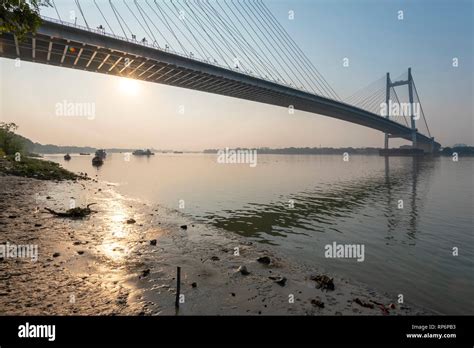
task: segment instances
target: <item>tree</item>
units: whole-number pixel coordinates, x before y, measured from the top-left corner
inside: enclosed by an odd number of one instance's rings
[[[22,153],[24,149],[24,145],[22,139],[14,133],[19,127],[14,123],[10,123],[0,122],[0,149],[7,155],[13,155],[18,152]]]
[[[41,19],[39,13],[39,6],[50,6],[49,0],[0,0],[0,34],[7,32],[15,34],[19,40],[23,40],[27,34],[36,32],[41,23]]]

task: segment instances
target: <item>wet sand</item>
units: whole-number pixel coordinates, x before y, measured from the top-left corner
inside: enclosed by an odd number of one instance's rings
[[[305,265],[282,258],[271,247],[252,243],[239,236],[194,221],[178,212],[151,205],[119,195],[113,185],[92,180],[55,182],[0,175],[0,244],[34,244],[38,246],[38,260],[15,258],[0,259],[0,315],[343,315],[414,315],[431,313],[408,304],[398,305],[396,294],[380,294],[362,284],[327,273],[313,265]],[[70,208],[72,198],[77,207],[83,207],[90,203],[97,212],[83,219],[75,220],[56,217],[45,211],[45,206],[60,212]],[[335,290],[318,288],[312,276],[326,274],[334,281]],[[181,267],[181,303],[178,311],[175,307],[177,266]],[[263,256],[268,256],[271,261],[269,265],[256,261]],[[244,275],[237,270],[244,265],[250,274]]]

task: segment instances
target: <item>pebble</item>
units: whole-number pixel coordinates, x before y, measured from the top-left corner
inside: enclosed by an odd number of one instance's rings
[[[323,308],[325,307],[324,302],[321,301],[317,299],[313,299],[312,301],[311,299],[311,304],[316,307]]]
[[[273,277],[268,277],[273,280],[274,280],[274,282],[281,286],[285,286],[287,279],[284,277],[275,277],[271,276]]]
[[[267,256],[264,256],[259,258],[256,260],[260,263],[262,263],[268,265],[271,263],[271,259]]]
[[[237,271],[239,272],[243,275],[248,275],[251,273],[247,270],[246,266],[240,266]]]

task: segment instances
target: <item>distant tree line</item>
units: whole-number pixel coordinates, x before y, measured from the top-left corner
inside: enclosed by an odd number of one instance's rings
[[[472,146],[456,146],[452,147],[444,147],[441,151],[441,155],[448,156],[452,156],[454,152],[455,153],[456,153],[460,156],[474,156],[474,147]]]
[[[343,148],[321,147],[297,147],[281,148],[273,149],[264,147],[266,148],[257,148],[257,152],[260,154],[342,154],[345,152],[353,154],[370,154],[379,155],[379,148],[369,147],[359,148],[347,147]],[[207,153],[217,153],[219,149],[207,149],[202,152]],[[237,148],[234,150],[244,150],[244,148]]]

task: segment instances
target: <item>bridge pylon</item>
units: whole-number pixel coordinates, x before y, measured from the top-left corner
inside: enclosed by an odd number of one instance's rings
[[[387,113],[385,117],[389,119],[390,113],[390,109],[389,105],[390,101],[390,92],[391,88],[399,86],[408,85],[408,94],[410,106],[410,119],[411,123],[410,126],[411,130],[412,148],[414,149],[418,149],[417,139],[416,116],[414,112],[414,85],[413,78],[411,72],[411,68],[408,68],[408,75],[407,80],[391,81],[389,72],[387,72],[386,77],[386,99]],[[389,138],[394,137],[387,133],[385,133],[384,149],[388,152]]]

